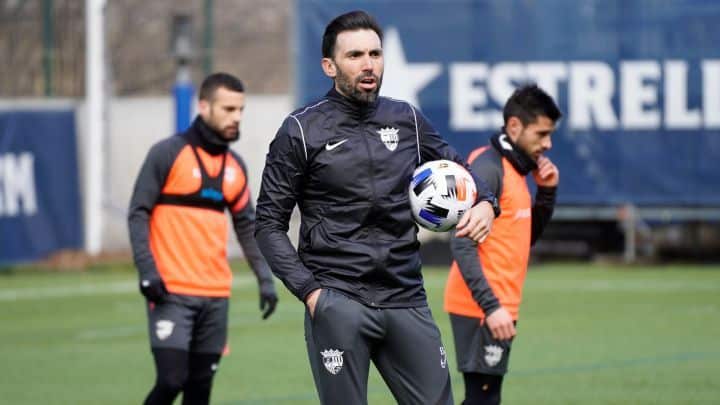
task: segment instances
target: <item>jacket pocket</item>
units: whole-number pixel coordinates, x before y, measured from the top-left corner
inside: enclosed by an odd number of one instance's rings
[[[338,249],[343,250],[347,249],[347,244],[361,242],[367,239],[367,230],[365,225],[369,211],[369,204],[364,203],[362,204],[354,204],[339,206],[329,206],[324,209],[319,222],[310,229],[308,233],[310,240],[310,248],[315,252],[323,252],[332,253],[337,252]]]
[[[416,239],[417,228],[413,219],[409,199],[407,195],[403,195],[398,197],[382,201],[383,208],[380,212],[380,216],[377,221],[378,226],[382,232],[378,235],[378,239],[384,241],[394,241],[411,242]]]

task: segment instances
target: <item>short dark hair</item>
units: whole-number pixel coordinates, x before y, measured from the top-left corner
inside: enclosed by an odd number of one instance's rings
[[[360,10],[356,10],[341,15],[332,20],[326,27],[323,37],[322,44],[322,56],[325,58],[333,58],[337,37],[341,32],[348,31],[353,31],[367,29],[373,30],[378,36],[382,43],[383,37],[383,32],[376,20],[371,15],[364,11]]]
[[[543,90],[535,84],[527,84],[515,90],[506,103],[503,110],[503,118],[506,125],[510,117],[515,116],[525,125],[535,122],[539,116],[545,116],[554,122],[561,118],[562,114],[553,99]]]
[[[214,73],[206,77],[202,82],[198,96],[199,100],[203,100],[212,101],[213,98],[217,89],[221,87],[236,92],[244,92],[244,86],[241,80],[230,74],[222,72]]]

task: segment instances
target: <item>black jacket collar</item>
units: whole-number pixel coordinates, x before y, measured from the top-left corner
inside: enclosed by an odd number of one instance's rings
[[[492,136],[490,140],[493,147],[503,156],[508,159],[513,166],[521,175],[525,176],[537,168],[537,164],[531,157],[515,144],[511,141],[510,137],[503,133],[500,133]]]
[[[370,117],[377,107],[379,96],[373,103],[363,103],[352,99],[341,94],[333,87],[326,95],[327,98],[336,105],[337,105],[340,110],[357,119],[362,120]]]
[[[190,144],[201,148],[212,155],[218,155],[227,152],[230,142],[222,137],[218,132],[214,130],[205,123],[202,118],[198,115],[188,130],[182,134],[187,139]]]

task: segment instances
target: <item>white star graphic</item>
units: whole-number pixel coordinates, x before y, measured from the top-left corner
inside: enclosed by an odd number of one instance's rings
[[[385,68],[380,95],[406,101],[420,109],[418,94],[427,84],[433,80],[441,73],[442,67],[440,63],[408,63],[406,59],[398,31],[395,27],[389,27],[385,32],[383,43],[384,61]]]

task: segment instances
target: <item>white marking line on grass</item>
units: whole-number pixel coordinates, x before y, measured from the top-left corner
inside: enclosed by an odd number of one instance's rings
[[[34,287],[7,289],[0,289],[0,302],[65,298],[83,296],[110,295],[119,295],[131,293],[139,293],[137,281],[116,281],[100,284],[96,283],[82,284],[82,281],[76,285],[68,286]],[[234,276],[233,288],[241,288],[252,284],[254,278],[247,276],[240,277]]]
[[[529,281],[526,286],[535,290],[552,291],[564,291],[600,292],[611,291],[648,292],[685,292],[720,291],[720,282],[715,283],[704,281],[680,280],[603,280],[581,281]]]
[[[112,339],[116,338],[137,336],[147,333],[146,327],[142,326],[138,326],[136,327],[123,327],[103,329],[88,330],[81,332],[77,335],[77,339],[82,340],[91,340]]]
[[[528,280],[525,285],[525,290],[540,291],[559,291],[588,292],[624,291],[637,292],[687,292],[720,291],[720,280],[716,282],[684,280],[590,280],[586,281],[580,280]],[[441,287],[445,286],[446,278],[435,278],[427,277],[425,280],[425,285],[431,287]]]
[[[133,291],[137,291],[137,282],[122,281],[99,284],[86,284],[70,286],[36,287],[9,289],[0,289],[0,301],[12,301],[61,298],[83,296],[125,294]]]
[[[622,369],[632,367],[652,366],[665,363],[667,364],[684,362],[707,361],[720,356],[720,352],[682,352],[646,357],[640,357],[624,359],[617,359],[592,363],[584,363],[573,365],[554,367],[535,368],[513,371],[512,374],[516,376],[542,375],[553,374],[591,372],[608,369]]]

